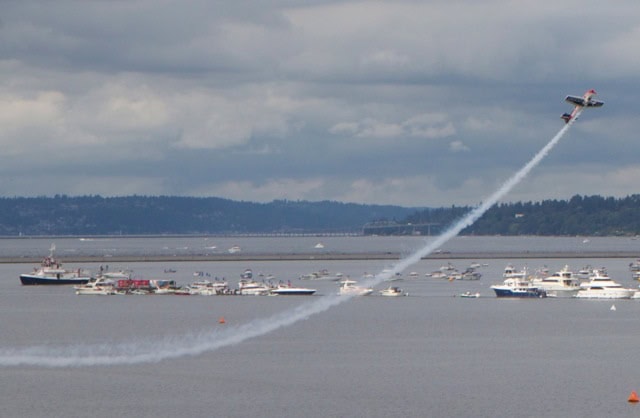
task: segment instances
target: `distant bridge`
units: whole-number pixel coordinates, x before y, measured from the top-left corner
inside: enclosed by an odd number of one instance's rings
[[[391,221],[386,222],[372,222],[368,223],[363,226],[363,235],[423,235],[430,236],[434,233],[439,233],[439,223],[409,223],[403,224]]]

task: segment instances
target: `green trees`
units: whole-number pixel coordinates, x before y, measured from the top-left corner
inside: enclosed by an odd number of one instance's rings
[[[640,194],[618,199],[610,197],[576,195],[567,200],[545,200],[541,202],[535,202],[500,204],[493,207],[473,225],[464,230],[462,234],[489,235],[590,235],[594,236],[633,235],[640,234]],[[427,219],[434,210],[428,209],[407,218],[405,222],[414,222],[418,219]],[[444,224],[449,224],[460,217],[459,208],[451,208]],[[471,207],[465,207],[464,212],[471,210]]]

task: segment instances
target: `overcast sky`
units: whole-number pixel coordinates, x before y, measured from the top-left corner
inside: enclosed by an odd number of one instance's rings
[[[89,1],[0,1],[0,196],[100,195],[104,196],[141,195],[213,196],[261,203],[281,199],[429,206],[476,205],[529,160],[564,125],[559,115],[572,109],[563,97],[594,88],[606,106],[585,112],[554,150],[504,201],[534,201],[596,194],[619,197],[640,193],[640,151],[638,99],[640,92],[640,3],[636,0],[609,2],[585,0],[485,1],[225,1],[197,0]]]

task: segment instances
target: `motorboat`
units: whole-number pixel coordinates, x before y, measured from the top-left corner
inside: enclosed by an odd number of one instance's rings
[[[391,286],[387,288],[379,291],[380,296],[392,296],[390,297],[397,296],[407,296],[408,294],[398,287],[392,286]]]
[[[369,295],[373,292],[373,288],[367,287],[358,286],[357,281],[349,279],[345,279],[340,282],[339,295],[360,296],[364,296]]]
[[[91,278],[91,273],[82,269],[68,270],[62,267],[61,263],[54,258],[55,245],[52,245],[50,249],[50,254],[42,260],[39,268],[35,268],[33,272],[29,273],[20,274],[20,280],[23,285],[79,285],[88,283]]]
[[[546,292],[534,285],[529,281],[519,278],[513,277],[505,279],[502,285],[492,285],[491,288],[495,292],[497,297],[504,297],[523,298],[538,297],[536,298],[546,297]]]
[[[601,269],[597,269],[593,271],[591,279],[587,282],[580,285],[581,289],[577,293],[575,297],[577,298],[592,299],[629,299],[633,297],[635,293],[634,289],[625,288],[620,284],[611,279],[605,271]]]
[[[527,276],[527,272],[526,267],[521,270],[517,270],[513,265],[509,264],[505,267],[503,274],[503,278],[505,279],[514,278],[525,279]]]
[[[240,279],[239,284],[238,293],[241,295],[260,296],[265,295],[269,295],[271,292],[271,287],[265,283],[252,280],[248,279]]]
[[[545,291],[548,297],[559,297],[557,298],[574,297],[580,289],[580,281],[575,277],[574,273],[570,271],[568,266],[566,264],[561,270],[549,276],[543,277],[534,277],[531,281],[532,284],[540,289]]]
[[[458,295],[462,298],[478,298],[480,297],[480,293],[478,292],[473,293],[469,291],[468,291]]]
[[[174,294],[178,288],[177,283],[173,280],[159,280],[150,280],[150,288],[152,293],[157,294]]]
[[[479,280],[482,276],[482,274],[473,268],[469,266],[465,271],[461,273],[459,278],[456,279],[460,280]]]
[[[242,251],[241,247],[237,245],[234,245],[228,249],[228,253],[230,254],[234,254],[238,253]]]
[[[273,295],[296,295],[296,296],[300,295],[304,296],[313,295],[316,291],[316,289],[312,289],[308,288],[292,286],[292,285],[279,284],[279,285],[275,287],[270,289],[270,293]]]
[[[116,284],[113,280],[104,278],[96,278],[91,280],[85,284],[73,286],[77,295],[112,295],[116,294]]]
[[[228,284],[226,280],[217,278],[213,281],[207,279],[196,281],[190,284],[186,289],[190,294],[195,295],[207,295],[205,296],[224,294],[228,293]]]

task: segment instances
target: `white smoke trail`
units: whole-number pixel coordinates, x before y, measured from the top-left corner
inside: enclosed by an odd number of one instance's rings
[[[255,320],[244,325],[195,334],[176,336],[157,341],[96,345],[79,345],[60,347],[35,346],[33,347],[0,349],[0,366],[16,366],[67,367],[122,365],[159,362],[168,359],[197,355],[240,343],[248,339],[266,334],[283,327],[291,325],[346,301],[352,297],[331,295],[323,297],[264,319]],[[365,286],[373,286],[395,275],[434,251],[474,222],[503,197],[533,169],[550,151],[569,129],[579,115],[579,113],[558,132],[554,138],[533,157],[527,164],[508,180],[482,204],[470,212],[436,239],[395,264],[392,269],[387,270],[366,282]]]

